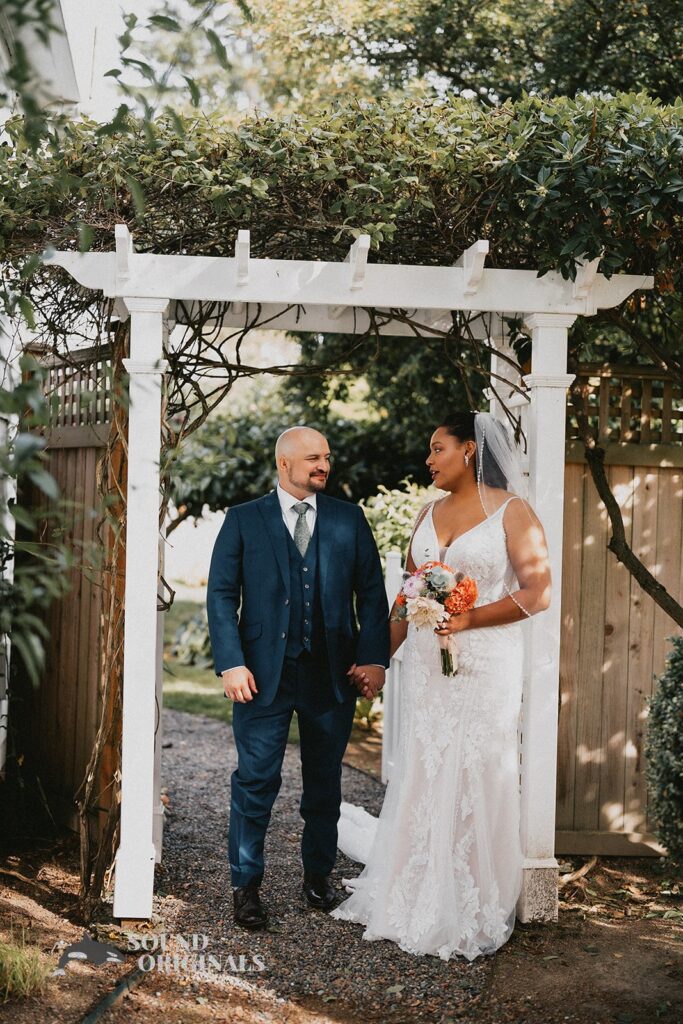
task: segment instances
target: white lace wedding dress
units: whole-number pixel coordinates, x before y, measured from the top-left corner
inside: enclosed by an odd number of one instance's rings
[[[378,820],[359,807],[343,803],[339,825],[339,849],[366,865],[358,878],[342,880],[351,894],[330,916],[365,924],[364,940],[391,939],[410,954],[434,954],[446,960],[457,954],[472,962],[479,955],[492,953],[507,941],[514,928],[516,903],[521,889],[523,856],[519,836],[520,815],[518,725],[521,704],[523,650],[521,622],[458,632],[459,666],[455,677],[442,676],[438,641],[431,629],[409,626],[405,644],[400,699],[400,732],[396,764]],[[416,566],[435,558],[475,578],[478,585],[477,606],[505,598],[512,568],[507,552],[503,513],[511,497],[494,514],[459,537],[445,550],[439,549],[430,506],[414,535],[411,551]]]

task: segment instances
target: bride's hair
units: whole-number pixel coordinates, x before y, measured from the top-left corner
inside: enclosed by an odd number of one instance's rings
[[[475,425],[475,412],[467,412],[450,413],[439,425],[449,434],[461,442],[471,440],[476,442]],[[507,489],[507,481],[494,459],[484,459],[483,483],[491,487]],[[477,457],[479,452],[475,450],[473,461],[475,480],[478,475]]]
[[[455,437],[461,441],[471,440],[475,441],[475,412],[460,412],[448,415],[439,425],[445,429],[450,435]]]

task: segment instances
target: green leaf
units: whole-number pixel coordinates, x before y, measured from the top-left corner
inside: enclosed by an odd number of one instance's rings
[[[57,482],[51,474],[45,470],[30,470],[27,475],[40,490],[50,498],[57,500],[61,493]]]
[[[220,65],[223,69],[228,70],[231,65],[227,55],[226,49],[216,32],[212,29],[207,29],[206,34],[212,49]]]
[[[32,634],[25,634],[15,630],[10,634],[12,644],[20,655],[33,686],[36,690],[40,684],[45,654],[43,645],[38,637]]]
[[[198,107],[200,102],[200,92],[199,88],[194,80],[184,75],[183,77],[187,84],[190,91],[191,100],[193,107]]]
[[[165,15],[152,15],[149,19],[149,23],[155,26],[171,32],[178,32],[182,31],[181,26],[176,19]]]
[[[146,206],[145,198],[143,190],[138,181],[130,175],[126,175],[126,182],[130,190],[134,205],[138,216],[142,216],[144,214]]]
[[[11,502],[8,507],[9,512],[18,524],[30,530],[35,530],[37,524],[33,516],[25,509]]]
[[[18,307],[27,325],[31,330],[35,329],[36,324],[33,305],[29,298],[25,295],[20,295],[18,299]]]
[[[89,225],[79,220],[78,226],[79,248],[80,252],[88,252],[91,246],[94,236],[94,231]]]
[[[245,18],[246,21],[250,23],[254,21],[254,16],[246,0],[236,0],[237,5],[240,10]]]

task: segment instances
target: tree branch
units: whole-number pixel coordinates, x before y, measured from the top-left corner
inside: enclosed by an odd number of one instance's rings
[[[575,411],[581,439],[585,447],[585,456],[598,494],[606,509],[612,530],[612,534],[607,547],[626,568],[640,586],[676,624],[683,627],[683,607],[675,600],[635,554],[627,542],[621,510],[611,489],[604,466],[606,450],[596,442],[590,427],[578,371],[578,365],[570,359],[570,372],[577,374],[570,388],[571,401]]]

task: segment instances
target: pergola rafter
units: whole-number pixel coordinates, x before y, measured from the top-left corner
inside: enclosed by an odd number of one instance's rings
[[[254,259],[250,253],[249,231],[239,230],[232,258],[136,253],[127,227],[117,225],[114,252],[51,252],[44,262],[64,268],[80,284],[115,300],[120,314],[131,319],[130,358],[123,360],[130,377],[129,412],[120,845],[116,857],[114,917],[127,919],[151,917],[155,861],[161,860],[163,809],[159,797],[161,732],[155,732],[161,650],[158,621],[160,416],[168,323],[190,319],[194,303],[225,303],[220,319],[224,326],[339,333],[438,336],[452,328],[453,313],[483,314],[475,328],[491,349],[491,371],[498,384],[488,392],[492,414],[503,417],[506,405],[520,410],[528,438],[529,499],[544,525],[550,554],[554,599],[546,611],[525,621],[525,659],[522,734],[521,841],[525,856],[523,885],[517,909],[519,920],[554,920],[557,916],[557,862],[554,855],[564,484],[566,391],[574,376],[567,373],[567,331],[576,318],[618,305],[636,290],[653,287],[653,278],[618,274],[608,278],[598,273],[599,258],[582,262],[574,282],[553,271],[540,277],[532,270],[486,268],[489,241],[478,240],[450,267],[369,263],[370,238],[360,233],[343,262]],[[522,321],[532,336],[532,372],[520,377],[504,324],[510,316]],[[500,381],[509,381],[511,397],[501,394]]]

